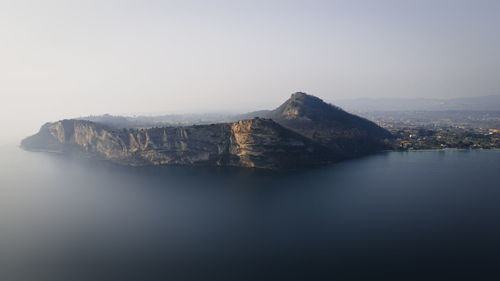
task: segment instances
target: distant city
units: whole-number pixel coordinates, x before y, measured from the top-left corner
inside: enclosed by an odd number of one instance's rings
[[[396,138],[395,144],[397,149],[405,150],[420,149],[444,149],[448,148],[463,149],[500,149],[500,111],[441,111],[431,112],[416,111],[414,112],[374,112],[362,114],[367,118],[374,121],[391,132]]]

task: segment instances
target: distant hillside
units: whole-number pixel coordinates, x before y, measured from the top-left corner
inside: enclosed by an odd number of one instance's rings
[[[413,128],[426,128],[433,129],[460,128],[474,130],[479,130],[496,129],[500,128],[500,111],[468,111],[462,110],[458,111],[449,110],[445,111],[382,111],[360,112],[360,114],[388,128],[394,129]]]
[[[485,96],[466,98],[438,99],[418,98],[414,99],[406,98],[371,98],[349,99],[343,99],[335,100],[336,104],[348,111],[361,112],[386,111],[445,111],[449,110],[460,111],[496,111],[500,110],[500,95],[492,95],[490,96]]]

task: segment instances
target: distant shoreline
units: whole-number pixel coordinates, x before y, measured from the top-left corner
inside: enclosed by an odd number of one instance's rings
[[[443,149],[437,148],[433,149],[417,149],[399,150],[393,150],[391,151],[400,152],[416,152],[435,151],[500,151],[500,149],[499,148],[495,148],[483,149],[485,148],[477,149],[470,149],[452,148],[445,148]]]

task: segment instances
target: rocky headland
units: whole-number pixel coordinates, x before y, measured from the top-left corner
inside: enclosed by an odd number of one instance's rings
[[[390,133],[372,122],[346,112],[339,108],[323,102],[320,98],[301,93],[296,93],[276,110],[245,114],[248,119],[231,122],[203,125],[155,127],[143,128],[116,128],[103,123],[75,119],[63,120],[43,125],[38,133],[23,140],[21,146],[27,150],[52,152],[87,156],[133,166],[158,165],[191,165],[248,167],[270,169],[290,169],[299,167],[321,165],[380,151],[389,147],[392,137]]]

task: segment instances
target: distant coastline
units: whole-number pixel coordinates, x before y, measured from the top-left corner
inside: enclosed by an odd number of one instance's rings
[[[388,151],[399,152],[417,152],[436,151],[500,151],[500,148],[472,148],[468,149],[464,148],[436,148],[434,149],[418,149],[398,150],[390,150]]]

